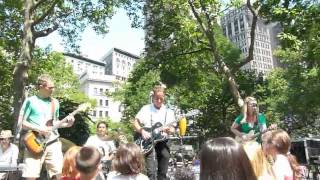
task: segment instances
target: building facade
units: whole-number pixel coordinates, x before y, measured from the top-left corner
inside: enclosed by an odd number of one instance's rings
[[[117,77],[115,79],[124,81],[128,78],[129,74],[133,68],[134,65],[139,58],[139,57],[123,50],[117,48],[113,48],[105,55],[100,60],[106,64],[105,69],[105,74],[109,75],[113,75]]]
[[[139,58],[138,56],[132,54],[117,48],[113,48],[99,61],[94,60],[81,56],[68,53],[64,53],[66,58],[66,62],[72,66],[74,71],[78,76],[80,83],[81,90],[92,99],[94,99],[98,102],[96,108],[92,110],[91,115],[91,119],[95,121],[102,118],[110,118],[114,121],[120,121],[122,116],[121,102],[112,100],[113,99],[107,96],[107,92],[113,92],[115,89],[115,82],[120,83],[127,79],[134,65]]]
[[[275,40],[276,38],[273,31],[272,25],[267,25],[263,20],[258,18],[256,29],[255,39],[255,43],[253,56],[253,60],[241,68],[244,69],[249,69],[255,71],[256,75],[260,73],[265,74],[267,73],[276,66],[272,51],[275,47]],[[232,41],[242,52],[247,57],[249,49],[251,37],[250,35],[252,19],[252,15],[250,11],[246,5],[240,7],[242,8],[231,10],[221,18],[221,25],[224,35]]]

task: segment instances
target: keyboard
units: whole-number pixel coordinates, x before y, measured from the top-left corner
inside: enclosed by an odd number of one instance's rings
[[[11,165],[4,165],[0,164],[0,172],[8,172],[17,171],[21,171],[23,169],[24,165],[25,164],[21,163],[18,165],[13,166]]]

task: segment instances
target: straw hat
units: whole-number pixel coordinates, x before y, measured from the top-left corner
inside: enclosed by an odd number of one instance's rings
[[[13,137],[11,130],[2,130],[0,136],[0,138],[9,138]]]

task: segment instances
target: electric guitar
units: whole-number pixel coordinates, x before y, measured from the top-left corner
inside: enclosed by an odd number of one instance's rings
[[[140,147],[144,154],[146,154],[150,153],[156,143],[161,142],[167,140],[167,133],[163,132],[163,127],[162,123],[158,122],[155,124],[150,128],[146,128],[144,127],[143,129],[151,134],[151,136],[150,138],[145,140],[140,133],[135,134],[135,140],[134,142]],[[166,126],[169,126],[179,121],[180,119],[177,120],[172,122],[173,123],[166,124]]]
[[[161,142],[169,139],[167,133],[163,132],[163,124],[159,122],[157,122],[150,128],[143,128],[145,131],[150,132],[151,136],[150,138],[145,140],[140,133],[136,133],[134,136],[134,142],[140,147],[144,154],[149,154],[155,145],[159,142]],[[182,118],[186,118],[192,116],[198,115],[200,113],[197,111],[191,111],[186,114],[179,117],[174,121],[165,125],[166,126],[170,126],[176,123],[182,119]]]
[[[246,138],[245,139],[239,136],[236,136],[235,139],[238,143],[244,144],[252,141],[256,141],[256,138],[265,133],[272,130],[276,130],[277,129],[277,125],[275,124],[271,124],[269,127],[261,132],[255,133],[254,130],[250,130],[249,133],[246,134],[244,133],[241,134],[246,135]]]
[[[47,142],[49,137],[51,133],[48,134],[48,136],[41,135],[39,132],[30,130],[24,135],[23,140],[24,143],[29,152],[34,155],[38,155],[42,153],[45,149],[48,144],[50,144],[50,142]],[[59,121],[52,127],[52,131],[54,131],[59,128],[60,128],[62,124],[67,122],[68,121],[67,117],[69,116],[73,116],[78,113],[82,111],[84,111],[91,107],[91,104],[89,103],[84,103],[80,105],[79,105],[76,110],[71,113],[63,119]],[[55,140],[51,141],[52,142]]]

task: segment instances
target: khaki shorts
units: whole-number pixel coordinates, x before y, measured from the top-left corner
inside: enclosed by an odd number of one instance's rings
[[[23,172],[22,177],[27,178],[38,178],[40,175],[41,168],[44,162],[46,164],[46,168],[49,175],[51,177],[55,175],[61,174],[63,163],[62,145],[60,141],[57,141],[47,146],[43,154],[39,156],[35,156],[31,154],[28,150],[25,150],[24,155],[24,159],[25,167],[23,168]]]

